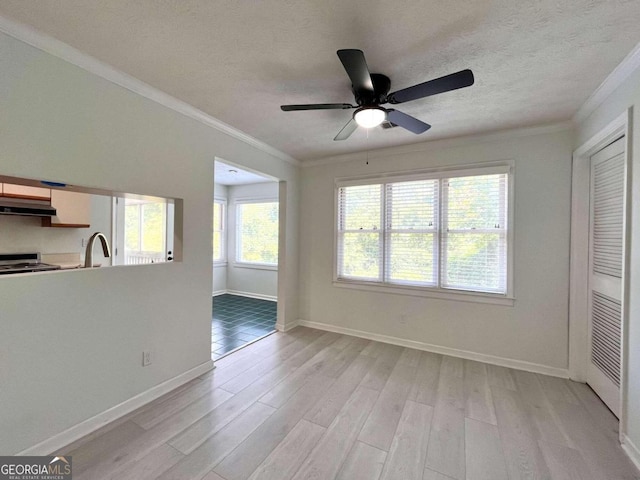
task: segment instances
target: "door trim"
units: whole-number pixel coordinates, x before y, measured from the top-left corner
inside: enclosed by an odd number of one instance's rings
[[[588,335],[588,298],[589,259],[590,193],[590,157],[621,136],[625,135],[625,183],[624,216],[622,294],[621,343],[620,414],[620,440],[624,439],[627,429],[626,421],[627,415],[628,303],[629,278],[630,218],[631,209],[630,198],[631,121],[633,111],[631,107],[574,151],[572,169],[571,232],[570,257],[569,339],[569,373],[572,380],[585,382],[589,358],[587,341]]]

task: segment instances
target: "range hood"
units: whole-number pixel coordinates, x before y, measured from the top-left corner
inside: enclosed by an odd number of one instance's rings
[[[42,203],[32,203],[25,201],[8,200],[0,197],[0,215],[36,216],[37,217],[50,217],[55,216],[57,212],[56,209],[48,204]]]

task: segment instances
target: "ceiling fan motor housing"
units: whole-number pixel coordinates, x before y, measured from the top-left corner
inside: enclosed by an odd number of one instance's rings
[[[390,89],[391,84],[390,79],[386,75],[373,73],[371,76],[372,83],[374,88],[373,92],[365,90],[357,90],[352,87],[356,102],[360,106],[376,106],[382,104],[387,103],[387,95]]]

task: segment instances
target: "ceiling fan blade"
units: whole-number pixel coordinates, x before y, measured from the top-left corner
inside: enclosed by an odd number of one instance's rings
[[[393,104],[397,104],[446,92],[470,86],[474,84],[474,76],[471,70],[467,69],[455,73],[406,88],[392,93],[388,95],[388,101]]]
[[[361,50],[353,49],[344,49],[336,51],[352,83],[354,91],[359,92],[365,91],[373,93],[374,91],[373,83],[371,77],[363,52]]]
[[[333,141],[338,141],[347,139],[353,132],[357,129],[358,125],[354,119],[352,118],[341,130],[336,136]]]
[[[388,109],[387,112],[387,118],[389,122],[396,125],[404,128],[416,134],[420,134],[426,131],[432,127],[430,125],[421,121],[416,118],[394,109]]]
[[[336,109],[348,109],[355,108],[354,106],[349,104],[343,103],[337,103],[333,104],[309,104],[289,105],[285,105],[281,106],[281,111],[296,111],[313,110]]]

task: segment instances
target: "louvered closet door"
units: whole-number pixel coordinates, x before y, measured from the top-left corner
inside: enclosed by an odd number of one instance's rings
[[[590,196],[591,212],[590,235],[590,297],[589,320],[589,362],[587,376],[588,383],[615,414],[619,416],[620,390],[621,343],[621,305],[623,258],[625,182],[624,138],[621,138],[591,157],[591,191]]]

